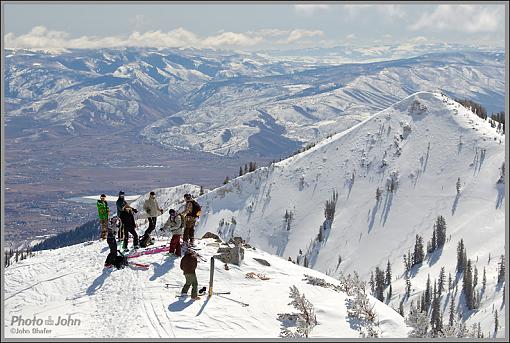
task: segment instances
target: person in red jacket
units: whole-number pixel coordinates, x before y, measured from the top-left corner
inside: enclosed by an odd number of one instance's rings
[[[197,265],[197,258],[194,252],[187,250],[184,257],[182,258],[180,263],[180,267],[183,271],[185,278],[186,282],[181,291],[182,296],[183,295],[187,294],[188,291],[191,285],[192,288],[191,295],[192,300],[199,300],[198,293],[198,283],[197,278],[195,272]]]

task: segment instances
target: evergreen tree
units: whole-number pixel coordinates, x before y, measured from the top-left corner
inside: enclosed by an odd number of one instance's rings
[[[455,318],[454,301],[454,297],[452,294],[450,300],[449,318],[449,326],[452,327],[453,327]]]
[[[443,216],[439,216],[436,221],[435,229],[436,231],[436,240],[437,248],[439,248],[443,247],[446,241],[446,222]]]
[[[422,292],[420,306],[420,311],[423,312],[427,312],[426,299],[425,292]]]
[[[452,278],[451,273],[449,273],[448,282],[448,290],[449,292],[452,288]]]
[[[204,193],[204,189],[202,185],[200,188],[199,195],[203,195]]]
[[[249,165],[245,164],[244,169],[244,173],[242,174],[244,174],[248,173],[248,166]]]
[[[391,284],[392,275],[391,274],[391,265],[388,259],[387,264],[385,279],[385,285],[387,286]]]
[[[403,302],[402,300],[399,305],[399,311],[398,311],[401,316],[404,317],[405,317]]]
[[[485,265],[483,270],[482,285],[482,289],[485,289],[486,287],[486,272]]]
[[[381,198],[382,194],[382,190],[378,187],[377,186],[376,193],[376,201],[379,202]]]
[[[428,249],[428,252],[431,253],[435,251],[437,247],[436,229],[436,225],[434,225],[433,233],[432,235],[432,239],[430,243],[430,249]]]
[[[494,332],[497,332],[499,328],[498,312],[499,311],[495,310],[494,315],[494,320],[495,328]]]
[[[406,286],[405,291],[405,295],[407,299],[409,299],[411,290],[411,283],[409,278],[406,274],[405,280]]]
[[[428,311],[428,309],[431,303],[432,296],[431,291],[432,291],[431,286],[430,274],[428,274],[427,283],[426,281],[425,298],[425,304],[424,302],[425,307],[425,311]]]
[[[474,267],[473,284],[473,290],[477,288],[476,287],[478,282],[478,271],[476,266]]]
[[[422,338],[426,337],[428,328],[428,322],[427,314],[414,308],[413,303],[411,305],[408,316],[405,321],[407,325],[413,329],[409,333],[409,337],[414,338]]]
[[[388,292],[387,295],[388,302],[391,298],[392,296],[392,286],[390,283]]]
[[[456,269],[458,273],[460,273],[464,272],[465,265],[464,260],[465,262],[465,250],[464,246],[463,239],[461,239],[458,244],[457,249],[457,264]]]
[[[376,267],[375,272],[375,297],[382,302],[384,301],[385,278],[384,272],[378,267]]]
[[[423,241],[422,237],[418,235],[416,235],[416,240],[414,249],[413,260],[413,266],[422,263],[424,258]]]
[[[499,264],[498,277],[498,283],[502,283],[505,279],[505,260],[504,255],[501,255]]]
[[[445,281],[445,270],[443,266],[440,271],[438,282],[438,295],[441,296],[444,289]]]
[[[468,309],[472,310],[474,308],[473,289],[473,282],[472,271],[471,260],[468,260],[466,267],[464,271],[463,282],[463,287],[462,291],[463,291]]]
[[[409,267],[409,271],[410,271],[413,265],[413,259],[412,254],[410,250],[408,250],[407,257],[407,259]]]
[[[433,335],[433,337],[437,337],[442,330],[442,322],[440,304],[440,298],[436,296],[433,300],[432,306],[431,319],[430,324],[431,322],[431,331]]]
[[[458,179],[456,183],[456,186],[457,194],[459,194],[461,189],[461,184],[460,177],[458,177]]]
[[[239,176],[242,176],[243,175],[243,171],[242,167],[240,167],[239,174]]]
[[[375,295],[375,284],[373,271],[372,270],[370,279],[369,283],[371,288],[371,294],[374,295]]]

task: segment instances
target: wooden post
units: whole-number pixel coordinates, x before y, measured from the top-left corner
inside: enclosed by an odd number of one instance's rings
[[[210,272],[209,289],[209,296],[210,298],[213,294],[213,286],[214,268],[214,256],[211,257]]]

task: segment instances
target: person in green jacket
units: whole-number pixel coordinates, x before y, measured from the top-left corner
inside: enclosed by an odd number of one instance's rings
[[[108,228],[108,222],[110,211],[106,199],[106,195],[101,193],[100,200],[97,200],[96,207],[97,205],[98,212],[101,228],[101,234],[100,238],[103,240],[106,239],[107,232]]]

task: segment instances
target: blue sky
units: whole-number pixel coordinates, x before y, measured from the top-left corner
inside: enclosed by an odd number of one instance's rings
[[[34,4],[4,3],[4,41],[6,47],[63,48],[87,48],[132,46],[181,47],[206,47],[251,50],[272,48],[279,49],[310,47],[325,47],[341,45],[357,45],[364,46],[388,44],[445,42],[504,47],[505,39],[505,6],[503,2],[497,5],[384,4],[361,5],[336,3],[312,4],[307,5],[294,3],[280,4],[145,4],[123,3],[102,5],[98,4]]]

